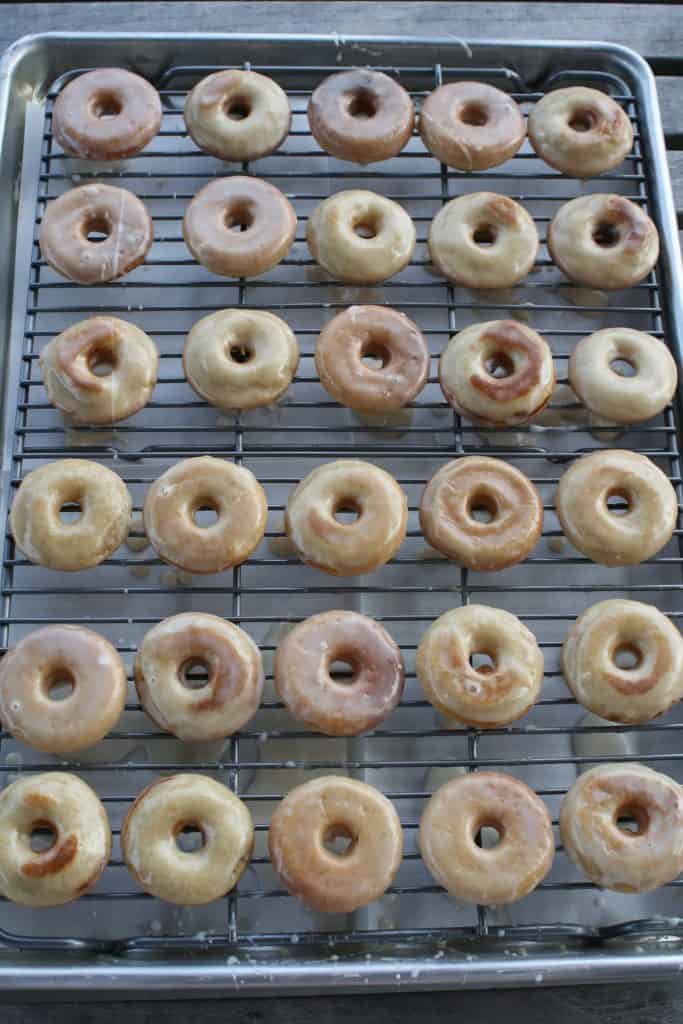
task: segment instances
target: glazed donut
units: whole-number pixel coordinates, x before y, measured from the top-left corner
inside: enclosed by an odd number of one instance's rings
[[[560,834],[566,854],[593,882],[603,888],[620,892],[646,892],[668,883],[678,876],[683,862],[683,789],[671,779],[641,764],[621,763],[598,765],[580,775],[562,801],[560,812]],[[635,819],[636,831],[620,828],[619,819]]]
[[[550,871],[554,855],[554,842],[551,818],[542,800],[522,780],[494,771],[477,771],[451,779],[437,790],[427,803],[420,822],[418,839],[421,855],[430,873],[456,899],[471,903],[500,905],[517,901],[530,893]],[[499,832],[498,844],[488,849],[478,846],[475,841],[480,830],[487,826]]]
[[[138,75],[120,68],[102,68],[82,74],[67,84],[55,100],[52,117],[52,128],[55,139],[65,152],[76,157],[101,161],[112,161],[132,156],[144,148],[158,133],[161,126],[162,111],[159,93],[150,83]]]
[[[111,849],[111,831],[105,809],[91,788],[77,776],[62,771],[19,777],[0,793],[0,832],[3,838],[0,848],[0,889],[6,898],[21,905],[37,907],[59,906],[77,899],[96,884],[108,862]],[[45,829],[51,830],[54,840],[48,848],[38,851],[31,849],[32,832]]]
[[[307,239],[312,256],[329,275],[343,282],[353,284],[372,284],[384,281],[398,273],[408,265],[413,253],[416,238],[414,224],[404,209],[397,203],[373,192],[362,190],[350,190],[337,193],[325,199],[317,206],[308,220]]]
[[[645,278],[656,264],[659,253],[659,237],[655,225],[642,209],[623,196],[612,194],[595,194],[576,198],[561,206],[548,226],[547,245],[550,257],[568,278],[576,283],[596,288],[610,290],[631,287]]]
[[[638,453],[622,450],[602,450],[583,456],[572,463],[559,480],[555,501],[557,514],[565,534],[574,547],[595,562],[609,566],[638,564],[654,556],[669,540],[676,525],[678,504],[674,488],[661,470],[646,457]],[[613,513],[608,503],[611,498],[621,498],[628,507],[620,514]]]
[[[405,537],[407,522],[407,498],[392,476],[379,467],[363,461],[348,459],[319,465],[299,483],[289,497],[285,514],[285,531],[304,563],[338,576],[360,575],[371,572],[388,562],[399,549]],[[339,521],[334,516],[341,511],[354,511],[358,518],[350,523]]]
[[[140,701],[145,711],[160,728],[186,742],[222,739],[238,731],[251,719],[258,709],[263,687],[263,669],[259,650],[248,634],[234,624],[211,614],[190,612],[172,616],[155,625],[146,634],[138,650],[135,663],[135,682]],[[185,674],[191,668],[205,667],[208,677],[204,685],[189,687]]]
[[[230,277],[254,277],[265,273],[286,257],[294,239],[297,221],[295,212],[289,200],[274,186],[260,179],[246,176],[234,176],[214,180],[202,188],[188,205],[183,222],[183,233],[186,244],[193,257],[214,274]]]
[[[102,284],[124,276],[144,261],[153,241],[153,223],[145,204],[129,191],[103,183],[93,183],[71,189],[48,203],[41,224],[39,242],[42,256],[55,271],[70,280],[83,285]],[[94,233],[104,237],[92,241],[89,236]]]
[[[448,557],[475,571],[496,571],[523,561],[538,543],[543,525],[543,505],[538,491],[528,478],[513,466],[501,460],[483,456],[468,456],[446,463],[429,481],[422,495],[419,512],[421,529],[429,544]],[[488,520],[475,517],[480,509],[487,515]]]
[[[400,820],[392,803],[374,787],[347,777],[325,776],[313,779],[291,790],[277,807],[272,817],[268,834],[268,845],[273,868],[288,891],[313,909],[322,912],[349,913],[381,897],[394,880],[402,860],[403,838]],[[348,839],[349,843],[345,853],[336,853],[325,846],[338,838]]]
[[[569,382],[574,391],[591,411],[609,421],[626,424],[639,422],[655,416],[669,404],[676,389],[678,377],[676,363],[665,343],[643,332],[623,327],[611,327],[596,332],[580,340],[571,355],[568,367]],[[635,371],[633,376],[624,376],[612,366],[619,361],[625,361]]]
[[[109,424],[130,417],[145,406],[151,395],[157,380],[158,353],[155,345],[146,333],[131,323],[112,317],[93,317],[72,325],[49,342],[40,354],[40,371],[49,401],[77,424]],[[111,369],[105,374],[97,373],[98,368],[109,365]]]
[[[460,81],[442,85],[428,95],[422,106],[419,122],[420,133],[424,144],[431,154],[443,163],[463,171],[482,171],[502,164],[516,153],[524,141],[526,133],[525,122],[518,104],[510,96],[493,86],[477,82]]]
[[[539,246],[539,239],[533,219],[522,206],[505,196],[489,192],[479,192],[461,196],[446,203],[431,222],[428,239],[430,257],[437,272],[454,282],[474,289],[494,289],[511,287],[523,279],[532,270]]]
[[[613,599],[596,603],[582,613],[571,627],[564,642],[562,660],[565,679],[577,701],[603,719],[626,723],[648,722],[666,711],[683,696],[683,638],[670,620],[653,606],[630,600]],[[617,659],[621,653],[629,653],[634,663],[629,669],[620,667]]]
[[[127,538],[132,508],[132,499],[126,485],[116,473],[97,463],[82,459],[62,459],[42,466],[30,472],[21,483],[13,500],[10,515],[10,528],[16,544],[31,562],[61,571],[77,571],[98,565],[116,550]],[[75,521],[63,522],[59,513],[68,505],[77,505],[80,513]]]
[[[471,421],[493,426],[509,425],[526,422],[543,409],[551,397],[555,384],[555,374],[552,353],[542,336],[525,325],[512,320],[496,320],[467,327],[451,338],[440,359],[439,374],[441,389],[450,405]]]
[[[268,77],[253,71],[233,69],[216,72],[202,79],[188,94],[184,109],[184,118],[188,133],[199,148],[223,160],[244,162],[259,159],[277,150],[288,135],[291,121],[291,111],[287,96],[277,83]]]
[[[533,108],[528,118],[528,133],[531,144],[538,156],[551,166],[572,177],[587,178],[594,177],[618,166],[630,151],[633,143],[633,131],[629,117],[613,99],[600,91],[582,86],[576,86],[555,90],[545,95]]]
[[[292,716],[325,735],[340,736],[356,735],[374,728],[396,707],[402,695],[404,683],[404,664],[399,648],[381,625],[370,618],[354,611],[334,610],[314,615],[295,626],[278,646],[274,668],[274,679],[277,690]],[[339,684],[332,676],[332,666],[337,660],[348,664],[353,672],[351,678]]]
[[[350,307],[337,315],[321,331],[315,351],[315,364],[322,385],[339,403],[356,410],[370,412],[385,412],[399,409],[414,399],[428,381],[430,358],[426,340],[416,325],[401,312],[382,306],[366,305]],[[381,365],[371,367],[362,360],[373,356]]]
[[[124,708],[127,692],[127,676],[123,663],[115,648],[103,637],[87,628],[68,625],[48,625],[31,632],[7,653],[0,663],[0,719],[12,736],[37,750],[53,754],[67,754],[85,749],[100,741],[116,725]],[[55,688],[64,683],[73,687],[67,697],[54,699]]]
[[[261,541],[267,522],[267,500],[262,487],[248,468],[218,458],[204,456],[186,459],[173,465],[152,484],[146,495],[143,511],[145,531],[156,553],[165,561],[189,572],[202,574],[219,572],[244,562]],[[195,514],[202,509],[209,509],[216,513],[217,519],[212,525],[202,526],[195,521]]]
[[[130,873],[145,891],[166,902],[184,905],[202,905],[218,899],[234,888],[248,863],[253,849],[254,833],[252,818],[245,804],[225,786],[212,778],[197,774],[179,774],[153,782],[140,793],[125,816],[121,831],[121,852]],[[187,853],[178,844],[177,836],[189,827],[200,831],[203,840],[201,848]]]
[[[283,320],[269,312],[243,309],[225,309],[205,316],[194,325],[187,338],[183,353],[184,372],[192,388],[204,399],[222,410],[247,409],[273,404],[286,392],[298,368],[299,351],[295,335]]]
[[[543,681],[544,659],[535,637],[516,616],[502,609],[478,605],[466,605],[446,612],[430,625],[419,643],[416,662],[417,677],[428,701],[446,717],[476,728],[499,728],[507,725],[526,714],[538,698]],[[476,654],[486,655],[491,663],[474,668],[471,658]]]
[[[324,79],[313,92],[308,105],[308,119],[312,134],[323,150],[338,159],[364,164],[386,160],[397,155],[407,143],[412,133],[414,121],[414,108],[409,94],[394,79],[383,73],[367,69],[354,69],[332,75]]]

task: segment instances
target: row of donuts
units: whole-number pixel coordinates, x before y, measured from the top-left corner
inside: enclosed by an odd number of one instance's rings
[[[211,180],[189,203],[183,219],[183,238],[194,259],[214,274],[232,278],[252,278],[271,270],[287,256],[296,236],[297,215],[289,199],[272,184],[254,177],[238,175]],[[146,205],[130,191],[104,183],[80,185],[49,201],[42,219],[39,240],[42,256],[52,268],[67,279],[85,285],[98,285],[120,278],[144,262],[153,241],[154,226]],[[482,191],[454,197],[439,209],[430,225],[427,244],[434,270],[449,281],[474,289],[510,288],[524,279],[533,268],[541,244],[533,218],[520,203],[504,195]],[[560,206],[548,225],[547,245],[550,258],[573,282],[607,290],[630,287],[647,278],[659,256],[659,237],[655,225],[642,208],[623,195],[604,193],[576,197]],[[329,276],[342,283],[365,285],[383,283],[410,264],[416,244],[415,224],[400,203],[368,190],[340,191],[320,201],[308,218],[306,236],[311,256]]]
[[[160,729],[187,743],[224,739],[242,729],[259,709],[265,678],[259,649],[243,629],[213,614],[189,612],[169,617],[148,630],[137,651],[133,675],[141,707]],[[125,667],[115,648],[103,637],[86,627],[50,625],[34,630],[8,651],[0,666],[0,720],[14,738],[43,753],[65,755],[87,750],[114,729],[125,707],[127,684]],[[398,705],[403,695],[405,672],[401,651],[383,625],[353,610],[320,612],[294,626],[277,648],[274,666],[275,688],[291,715],[310,729],[328,736],[355,736],[377,727]],[[417,648],[416,675],[426,699],[451,722],[479,729],[500,729],[523,717],[540,697],[545,659],[533,634],[511,612],[482,605],[469,605],[444,612],[424,633]],[[584,707],[604,719],[625,724],[648,722],[662,714],[683,697],[683,638],[668,618],[651,605],[613,598],[588,607],[571,626],[563,645],[562,668],[571,692]],[[350,674],[340,683],[332,671],[336,662],[346,663]],[[64,699],[54,699],[55,686],[71,689]],[[203,667],[207,676],[193,681],[192,670]],[[619,658],[629,656],[628,667],[621,667]],[[488,659],[475,667],[474,658]]]
[[[344,776],[321,776],[291,789],[275,808],[268,830],[269,861],[287,891],[319,912],[350,913],[381,897],[394,881],[403,858],[403,828],[394,804],[375,787]],[[418,847],[427,870],[456,900],[480,904],[507,904],[527,896],[550,873],[555,851],[552,820],[543,800],[521,780],[500,772],[484,770],[455,776],[430,797],[419,821]],[[160,899],[180,905],[201,905],[220,898],[233,889],[249,863],[254,845],[254,823],[246,804],[222,783],[201,774],[181,774],[156,780],[138,795],[121,827],[121,850],[126,867],[143,890]],[[561,802],[559,822],[562,844],[569,858],[598,886],[621,892],[646,892],[672,881],[683,869],[683,788],[672,779],[638,763],[605,763],[580,774]],[[0,890],[6,898],[31,907],[63,905],[95,886],[110,858],[112,837],[106,810],[92,789],[75,774],[56,772],[21,777],[0,792]],[[198,830],[203,841],[198,851],[183,851],[177,837],[187,828]],[[54,843],[41,853],[31,848],[31,835],[36,828],[50,829]],[[476,840],[493,829],[500,840],[494,845]],[[349,843],[341,854],[332,844],[341,837]],[[627,818],[636,824],[635,832],[618,824]]]
[[[53,106],[52,123],[54,136],[66,153],[84,159],[117,160],[139,153],[159,132],[163,112],[158,92],[145,79],[121,68],[104,68],[82,74],[62,88]],[[308,106],[308,122],[313,136],[324,151],[340,159],[365,165],[398,156],[414,132],[415,112],[410,95],[393,77],[362,67],[329,75],[313,90]],[[290,132],[292,113],[286,93],[270,78],[252,70],[231,69],[216,72],[199,81],[188,94],[184,108],[185,127],[197,147],[223,160],[241,162],[259,159],[277,150]],[[471,80],[442,84],[424,99],[418,119],[419,133],[428,151],[444,164],[465,171],[479,171],[498,166],[517,153],[528,133],[520,107],[511,96],[488,84]],[[633,129],[628,115],[613,99],[598,90],[579,86],[554,90],[536,103],[529,116],[528,135],[536,154],[554,168],[584,179],[611,170],[627,156],[633,144]]]
[[[111,424],[136,414],[150,399],[157,380],[158,352],[151,338],[137,326],[114,317],[99,316],[75,323],[51,340],[40,353],[39,365],[48,400],[75,424]],[[439,382],[445,398],[454,409],[473,423],[494,427],[523,424],[542,411],[553,394],[556,378],[551,348],[539,333],[515,320],[495,320],[468,326],[450,339],[439,360]],[[396,411],[414,400],[429,380],[430,356],[427,341],[415,323],[402,313],[384,306],[364,305],[345,308],[321,329],[313,356],[321,384],[338,403],[360,412],[382,413]],[[299,365],[299,349],[294,333],[282,319],[263,310],[223,309],[202,318],[189,331],[181,358],[186,379],[196,393],[216,408],[230,412],[275,404],[291,385]],[[568,381],[576,394],[593,414],[623,425],[657,416],[669,403],[677,385],[677,366],[664,341],[632,328],[610,327],[581,338],[568,361]],[[633,369],[632,377],[615,370],[622,362]]]
[[[175,463],[150,485],[144,500],[143,525],[150,544],[162,560],[191,573],[216,573],[245,562],[264,537],[268,515],[267,498],[262,486],[248,468],[223,459],[204,455]],[[398,551],[406,536],[409,502],[399,483],[384,469],[362,460],[348,459],[319,464],[290,492],[283,523],[290,543],[303,563],[333,575],[347,577],[369,573],[388,562]],[[428,543],[447,558],[477,572],[497,571],[526,560],[542,536],[544,503],[535,485],[519,469],[500,459],[474,455],[461,457],[443,465],[426,484],[419,506],[420,529]],[[636,565],[651,558],[670,540],[677,523],[678,500],[670,480],[648,457],[628,450],[609,449],[592,452],[573,461],[560,478],[555,497],[556,512],[568,541],[589,559],[606,566]],[[8,524],[16,544],[31,562],[69,573],[92,567],[107,559],[126,539],[131,526],[132,498],[124,480],[109,468],[85,459],[63,459],[35,468],[22,480],[12,502]],[[205,526],[195,518],[202,509],[214,512],[216,521]],[[78,519],[63,522],[60,513],[66,506],[76,506]],[[350,523],[343,512],[356,515]]]

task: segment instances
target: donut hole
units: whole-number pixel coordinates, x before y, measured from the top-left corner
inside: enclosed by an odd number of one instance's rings
[[[495,226],[488,224],[481,224],[475,228],[472,234],[472,239],[475,244],[481,247],[490,247],[494,245],[497,237],[497,232]]]
[[[196,502],[192,510],[192,518],[195,525],[203,529],[207,529],[215,526],[219,519],[219,508],[217,503],[212,497],[203,497]]]
[[[94,97],[90,106],[90,111],[93,116],[99,119],[109,119],[117,116],[121,114],[123,106],[119,98],[112,94],[102,93]]]
[[[29,834],[29,842],[31,850],[35,853],[45,853],[54,847],[57,841],[57,829],[52,823],[44,820],[41,820],[34,823],[31,827]]]
[[[619,831],[627,835],[635,836],[644,834],[647,830],[649,826],[649,815],[647,810],[643,805],[633,802],[629,802],[619,807],[615,813],[614,822]]]
[[[611,515],[620,516],[627,515],[631,511],[632,501],[630,494],[624,490],[614,489],[606,494],[605,503],[607,510]]]
[[[609,365],[610,370],[614,373],[619,376],[628,378],[636,375],[637,369],[633,362],[623,357],[619,357],[612,360]]]
[[[641,664],[643,660],[642,652],[635,644],[624,642],[617,645],[612,654],[612,660],[616,667],[623,671],[631,671],[637,669]]]
[[[248,98],[239,95],[229,98],[224,104],[223,109],[227,117],[232,120],[239,121],[243,120],[249,117],[252,111],[251,103]]]
[[[494,352],[485,359],[484,364],[485,371],[492,377],[496,379],[503,379],[513,375],[515,371],[515,366],[511,357],[503,352]]]
[[[497,516],[497,505],[494,498],[490,494],[479,492],[475,492],[468,501],[466,511],[469,518],[474,521],[485,524],[489,524],[495,520]]]
[[[374,238],[380,233],[381,223],[381,217],[377,214],[368,212],[352,222],[352,228],[357,237],[368,240]]]
[[[254,352],[251,346],[246,343],[233,343],[229,345],[228,350],[229,358],[233,361],[242,364],[249,362],[254,356]]]
[[[228,230],[238,233],[247,231],[254,224],[254,216],[251,204],[247,201],[234,203],[225,211],[224,222]]]
[[[336,655],[328,668],[328,674],[333,682],[342,685],[349,685],[354,683],[357,679],[359,672],[359,667],[355,658],[350,654],[342,652]]]
[[[391,355],[389,349],[379,340],[369,339],[361,348],[361,361],[363,365],[370,369],[379,370],[384,369],[390,361]]]
[[[66,501],[59,507],[59,517],[62,524],[69,525],[73,525],[79,521],[83,513],[82,504],[78,501]]]
[[[185,688],[193,690],[201,689],[209,684],[211,674],[209,664],[202,658],[197,656],[189,658],[182,662],[178,668],[178,677],[180,682]]]
[[[487,850],[494,849],[499,845],[503,838],[504,832],[503,826],[500,822],[491,820],[484,820],[476,825],[472,836],[474,844],[482,849]]]
[[[343,823],[334,823],[326,828],[323,834],[323,845],[326,850],[333,855],[339,857],[345,857],[351,854],[357,843],[357,836],[349,826]]]
[[[174,837],[177,848],[182,852],[188,854],[199,852],[206,845],[206,838],[200,825],[194,822],[185,822],[178,824],[174,830]]]
[[[472,668],[480,674],[487,675],[492,673],[496,667],[496,658],[491,652],[483,651],[473,651],[469,657],[469,663]]]
[[[107,240],[111,233],[111,225],[106,215],[95,213],[85,220],[82,227],[82,232],[86,241],[94,244],[98,244]]]
[[[615,246],[619,243],[621,236],[618,226],[611,222],[607,221],[599,221],[595,226],[592,233],[592,238],[596,245],[602,248],[611,248]]]
[[[580,133],[588,132],[594,128],[597,121],[597,117],[594,111],[588,108],[581,108],[573,113],[570,117],[568,123],[570,128],[574,131]]]
[[[459,119],[466,125],[476,127],[481,127],[487,124],[489,119],[488,113],[482,104],[475,102],[471,102],[464,105],[459,113]]]
[[[377,115],[378,108],[376,100],[372,92],[366,89],[359,89],[350,95],[347,109],[350,116],[359,119],[367,120],[372,118]]]
[[[333,510],[333,516],[336,521],[344,525],[351,525],[356,523],[360,519],[362,512],[361,506],[354,497],[345,497],[338,500]]]
[[[117,364],[117,359],[111,348],[97,346],[87,355],[87,365],[90,372],[99,377],[111,375]]]
[[[49,674],[44,681],[44,691],[49,700],[54,701],[62,701],[67,699],[73,694],[75,687],[75,679],[72,673],[68,669],[58,668]]]

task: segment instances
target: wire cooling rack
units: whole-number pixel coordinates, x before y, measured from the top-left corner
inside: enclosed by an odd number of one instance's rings
[[[32,912],[5,902],[0,909],[0,939],[16,947],[124,952],[204,945],[263,948],[279,943],[353,944],[438,937],[499,943],[518,951],[533,940],[582,941],[653,931],[652,915],[678,912],[680,882],[643,897],[599,892],[577,873],[559,846],[552,872],[533,894],[510,908],[455,904],[427,874],[416,847],[420,809],[437,786],[457,773],[494,766],[527,781],[547,802],[556,826],[560,799],[584,766],[605,761],[636,759],[682,779],[681,713],[675,708],[660,721],[638,726],[607,725],[577,706],[561,678],[558,651],[576,614],[606,596],[628,596],[655,604],[678,622],[682,614],[680,528],[658,557],[638,567],[607,569],[586,561],[564,540],[553,510],[554,487],[568,462],[583,452],[621,446],[648,454],[668,475],[680,495],[680,461],[673,409],[644,425],[623,430],[595,422],[565,387],[567,360],[578,337],[608,325],[632,326],[664,338],[662,300],[655,275],[631,289],[610,295],[570,285],[550,262],[544,242],[547,223],[560,204],[585,192],[616,191],[648,209],[648,168],[641,148],[637,102],[622,81],[609,73],[562,72],[545,85],[588,84],[609,91],[635,124],[635,149],[618,170],[586,184],[564,177],[539,161],[527,145],[501,168],[462,175],[431,158],[416,134],[399,157],[364,169],[324,155],[310,135],[305,112],[309,95],[323,77],[348,65],[252,65],[284,86],[294,110],[292,129],[280,152],[250,165],[226,165],[198,151],[185,133],[181,109],[188,89],[214,66],[171,66],[156,82],[164,107],[162,131],[147,151],[116,166],[96,167],[62,154],[51,133],[54,97],[77,70],[56,82],[26,143],[40,148],[21,369],[13,418],[11,493],[32,468],[65,455],[93,458],[115,469],[129,485],[139,514],[147,485],[177,459],[210,452],[249,466],[267,490],[270,515],[266,539],[246,564],[216,576],[194,578],[163,565],[145,545],[139,520],[129,543],[99,568],[70,576],[32,566],[5,533],[2,575],[2,649],[42,623],[56,621],[89,624],[113,641],[131,669],[136,645],[153,622],[180,611],[203,610],[226,616],[248,630],[264,654],[268,680],[261,709],[244,730],[223,743],[187,745],[159,731],[140,709],[133,686],[119,727],[97,747],[67,762],[32,751],[1,733],[0,768],[6,784],[22,773],[67,766],[93,785],[108,809],[115,837],[110,864],[96,889],[68,908]],[[403,822],[407,850],[395,886],[376,904],[351,915],[317,915],[284,893],[269,863],[264,835],[275,804],[294,784],[328,772],[341,772],[378,786],[394,801]],[[229,785],[248,804],[257,825],[254,858],[235,892],[207,908],[174,908],[143,894],[125,870],[118,845],[121,819],[136,794],[154,778],[181,770],[205,772]],[[272,687],[272,653],[291,624],[317,611],[337,607],[357,609],[382,621],[403,648],[408,680],[402,705],[373,734],[351,739],[311,735],[284,711]],[[547,661],[542,699],[513,727],[482,732],[450,727],[422,698],[414,673],[415,648],[427,624],[450,607],[476,601],[512,610],[536,633]],[[395,560],[366,577],[339,581],[300,564],[284,538],[282,521],[287,496],[299,479],[322,461],[347,455],[371,460],[395,475],[409,496],[408,538]],[[487,452],[519,466],[542,491],[545,513],[543,540],[526,563],[486,576],[440,559],[420,535],[416,513],[423,485],[446,460],[469,452]],[[75,321],[97,313],[122,315],[150,333],[161,351],[159,383],[146,409],[112,430],[69,428],[47,402],[38,367],[39,353],[49,339]],[[447,407],[438,388],[437,359],[450,335],[468,324],[498,317],[518,318],[541,332],[552,346],[560,387],[551,405],[532,426],[497,431],[474,427]],[[362,417],[332,402],[318,382],[312,357],[317,334],[336,311],[363,301],[394,306],[415,320],[431,344],[432,370],[428,385],[411,407],[387,419]],[[234,305],[274,311],[290,324],[301,345],[300,373],[279,406],[228,417],[200,401],[184,380],[180,358],[186,333],[200,315]],[[298,213],[297,239],[287,259],[260,279],[233,281],[213,276],[191,259],[182,240],[183,209],[207,179],[235,172],[262,176],[288,194]],[[51,198],[92,178],[127,187],[147,203],[154,219],[155,241],[146,264],[117,283],[87,288],[62,280],[44,263],[36,240],[42,215]],[[444,282],[431,269],[425,242],[430,220],[453,196],[483,189],[503,193],[523,203],[535,218],[543,245],[531,276],[512,290],[477,294]],[[411,265],[382,287],[348,287],[328,280],[310,257],[305,242],[305,220],[318,201],[339,189],[367,187],[402,203],[417,225],[418,243]],[[473,76],[464,68],[433,65],[379,69],[397,76],[417,103],[440,83]],[[476,77],[509,91],[527,112],[540,97],[508,68],[478,69]]]

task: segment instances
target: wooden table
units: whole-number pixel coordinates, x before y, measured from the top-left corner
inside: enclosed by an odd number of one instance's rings
[[[0,5],[0,51],[25,34],[50,31],[100,31],[293,32],[395,35],[452,35],[461,38],[603,40],[631,46],[649,61],[657,77],[679,225],[683,227],[683,8],[658,4],[597,3],[593,4],[543,3],[316,2],[300,2],[21,3]],[[422,1024],[439,1023],[455,1012],[471,1024],[488,1024],[499,1017],[523,1024],[540,1024],[598,1020],[603,1024],[665,1024],[679,1020],[683,1011],[683,983],[674,980],[663,984],[508,991],[423,994],[365,997],[361,1000],[335,997],[232,1001],[228,1004],[207,1002],[138,1004],[19,1006],[0,1008],[2,1024],[132,1024],[183,1023],[189,1014],[207,1024],[224,1024],[226,1019],[253,1024],[330,1024],[347,1017],[380,1024],[417,1020]]]

